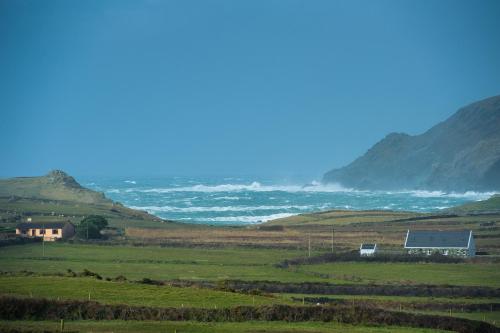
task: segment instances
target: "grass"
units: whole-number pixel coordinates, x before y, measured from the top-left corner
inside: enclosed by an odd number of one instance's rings
[[[88,269],[105,277],[124,275],[129,279],[138,280],[145,277],[162,280],[177,279],[204,280],[238,279],[255,280],[270,280],[286,282],[311,282],[403,284],[411,283],[471,285],[500,287],[500,264],[484,263],[436,264],[348,262],[298,266],[288,270],[274,268],[274,264],[285,259],[305,255],[301,250],[230,247],[222,248],[186,248],[151,246],[142,247],[126,246],[112,246],[46,242],[43,256],[41,243],[6,247],[0,248],[0,271],[17,271],[26,270],[43,273],[60,273],[69,268],[77,272]],[[0,279],[0,293],[38,297],[87,300],[90,291],[91,300],[109,304],[126,304],[142,306],[175,307],[226,307],[240,305],[258,305],[276,303],[291,303],[291,295],[285,294],[274,297],[256,296],[204,289],[190,288],[160,287],[129,282],[111,282],[89,278],[77,278],[45,276],[16,276],[2,275]],[[178,329],[178,332],[287,332],[330,332],[355,331],[353,327],[343,325],[315,323],[287,324],[283,323],[196,324],[192,323],[146,323],[144,327],[138,323],[128,325],[118,322],[77,322],[73,329],[83,331],[121,331],[125,332],[144,331],[146,326],[152,331]],[[425,301],[445,301],[435,298],[366,296],[371,299],[384,299],[404,302]],[[360,332],[405,332],[402,328],[368,327],[355,327]],[[473,319],[492,321],[496,318],[494,314],[482,313],[463,313]],[[467,302],[499,301],[486,298],[470,298]],[[335,298],[360,299],[364,296],[350,296],[334,295]],[[464,299],[446,298],[450,302],[464,302]],[[408,330],[407,332],[432,332],[432,330]],[[16,322],[23,328],[30,322]],[[44,325],[54,325],[43,321]]]
[[[42,258],[42,243],[23,246],[13,246],[0,249],[0,270],[5,271],[18,271],[25,270],[46,273],[53,273],[64,272],[68,269],[75,271],[82,271],[88,269],[106,277],[114,277],[118,275],[123,275],[130,279],[138,280],[145,277],[162,280],[178,279],[201,280],[241,279],[254,280],[262,280],[269,279],[287,281],[301,281],[309,276],[275,268],[273,264],[286,258],[298,256],[300,252],[288,250],[272,249],[245,249],[239,248],[209,249],[115,246],[103,246],[60,243],[45,243],[45,256]],[[317,277],[311,280],[322,280]]]
[[[500,264],[486,263],[465,263],[451,264],[429,263],[363,263],[343,262],[341,263],[332,263],[316,265],[306,265],[298,268],[298,273],[321,274],[325,274],[330,275],[332,279],[349,280],[350,278],[353,282],[368,283],[421,284],[442,284],[472,286],[481,286],[500,287]]]
[[[116,246],[107,246],[61,243],[45,243],[45,256],[42,256],[42,243],[0,248],[0,271],[18,271],[25,270],[44,273],[59,273],[71,269],[78,272],[88,269],[105,277],[115,277],[121,274],[132,280],[147,278],[162,280],[180,279],[191,280],[215,280],[232,279],[255,280],[270,280],[286,282],[311,282],[401,284],[444,284],[500,287],[500,263],[469,263],[451,264],[425,263],[383,263],[347,262],[297,266],[287,270],[274,267],[274,264],[282,260],[303,255],[302,251],[279,249],[230,248],[216,249],[150,247]]]
[[[484,321],[494,325],[500,327],[500,313],[499,311],[495,311],[489,312],[490,311],[486,311],[484,312],[453,312],[452,315],[453,316],[480,321]],[[442,315],[447,315],[443,313]]]
[[[461,212],[461,213],[465,212],[488,211],[500,211],[500,195],[494,195],[486,200],[478,201],[464,204],[460,206],[449,209],[449,211],[456,212]]]
[[[402,327],[356,326],[344,324],[315,322],[297,323],[275,322],[263,322],[253,321],[241,323],[209,323],[187,322],[171,322],[165,321],[161,322],[151,321],[81,321],[65,322],[65,331],[96,332],[125,332],[129,333],[136,332],[150,332],[205,333],[248,333],[252,332],[257,333],[273,332],[278,333],[331,333],[350,332],[357,333],[361,332],[366,333],[433,333],[446,332],[439,330],[423,329]],[[0,331],[9,329],[40,330],[51,330],[58,331],[60,326],[60,322],[48,321],[0,321]]]
[[[106,304],[124,304],[138,306],[165,307],[193,307],[214,308],[231,307],[239,305],[253,305],[280,304],[287,303],[285,299],[261,296],[256,296],[197,288],[182,288],[166,286],[157,286],[140,284],[128,282],[111,282],[89,278],[29,276],[0,276],[0,293],[8,295],[19,295],[39,298],[85,300],[89,299]]]
[[[451,312],[451,316],[456,317],[463,318],[471,320],[483,321],[496,326],[500,328],[500,311],[487,311],[465,312],[455,311]],[[417,313],[433,315],[446,316],[450,316],[450,312],[438,311],[413,311],[413,313]]]
[[[160,219],[145,212],[134,210],[118,204],[107,198],[101,193],[82,187],[70,176],[59,170],[40,177],[25,177],[5,179],[0,179],[0,220],[12,227],[22,216],[31,216],[34,221],[40,221],[47,217],[54,219],[61,218],[68,219],[74,222],[79,222],[84,216],[93,215],[102,215],[109,219],[110,225],[114,227],[139,226],[145,227],[150,226],[159,228],[172,226],[176,223],[162,223]]]
[[[462,304],[492,303],[500,303],[500,298],[478,297],[436,297],[414,296],[392,296],[370,295],[339,295],[317,294],[282,293],[284,294],[275,294],[278,298],[278,296],[288,300],[292,300],[292,298],[297,298],[302,299],[302,297],[310,298],[319,297],[327,297],[333,300],[354,300],[361,301],[365,300],[382,301],[387,301],[400,302],[404,305],[406,303],[439,303]]]
[[[418,217],[428,215],[428,214],[409,212],[402,212],[383,210],[350,211],[347,210],[333,210],[322,212],[302,214],[266,222],[267,225],[298,225],[302,226],[310,224],[315,225],[325,225],[329,226],[333,225],[338,226],[354,223],[379,222],[383,222]]]
[[[459,215],[443,216],[454,212],[428,213],[396,212],[392,211],[336,211],[303,214],[267,222],[263,226],[282,226],[289,234],[293,231],[311,235],[315,247],[327,250],[331,243],[331,230],[335,228],[335,245],[339,248],[357,249],[361,243],[374,242],[378,244],[381,249],[389,249],[393,250],[402,249],[407,229],[424,230],[446,230],[469,229],[473,231],[474,235],[482,235],[476,238],[476,244],[478,251],[484,251],[494,255],[500,255],[500,234],[497,229],[500,224],[500,212],[488,214],[480,214],[463,211]],[[491,204],[497,205],[499,198],[491,199]]]
[[[45,256],[42,256],[42,243],[0,248],[0,270],[5,271],[17,271],[26,270],[44,273],[52,273],[65,272],[68,268],[78,272],[88,269],[106,277],[115,277],[119,275],[123,275],[130,279],[138,280],[146,277],[159,280],[181,279],[186,280],[215,280],[230,279],[300,281],[307,279],[307,275],[283,270],[273,267],[274,263],[284,259],[298,256],[302,252],[287,250],[252,249],[233,248],[215,249],[169,248],[156,247],[106,246],[58,243],[51,243],[45,242]],[[311,280],[322,280],[317,277]]]
[[[0,197],[0,219],[11,221],[23,214],[29,214],[33,219],[33,221],[48,221],[69,220],[75,224],[78,224],[84,216],[93,215],[100,215],[107,218],[110,226],[122,228],[132,226],[139,227],[171,228],[177,226],[177,223],[166,222],[162,222],[157,218],[148,214],[110,203],[82,203],[66,201],[61,201],[43,200],[31,198],[19,198],[13,201],[8,197]],[[4,223],[11,227],[15,226],[17,222]]]

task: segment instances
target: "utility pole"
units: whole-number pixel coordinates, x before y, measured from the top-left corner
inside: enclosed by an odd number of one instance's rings
[[[46,256],[45,255],[44,245],[45,241],[45,232],[46,232],[45,228],[42,228],[42,257]]]
[[[312,256],[311,255],[311,238],[309,233],[308,235],[308,257]]]
[[[86,238],[88,241],[88,237],[89,235],[88,236],[89,232],[89,224],[87,220],[86,227],[87,227],[86,230]]]
[[[334,229],[332,226],[331,241],[331,250],[333,254],[334,252]]]

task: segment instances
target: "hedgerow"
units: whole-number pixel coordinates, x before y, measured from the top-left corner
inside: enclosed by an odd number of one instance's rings
[[[164,308],[142,307],[122,305],[104,305],[96,302],[72,301],[60,301],[44,299],[22,298],[3,296],[0,300],[0,319],[9,320],[57,320],[61,319],[74,320],[147,320],[188,321],[213,322],[240,322],[253,320],[264,321],[286,321],[290,322],[313,321],[335,322],[353,324],[366,324],[391,325],[438,329],[467,333],[498,333],[500,329],[487,323],[460,318],[389,311],[377,308],[339,305],[325,306],[301,306],[275,305],[254,307],[242,306],[226,309],[178,308]]]

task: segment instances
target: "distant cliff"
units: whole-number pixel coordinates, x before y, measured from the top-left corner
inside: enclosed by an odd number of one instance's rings
[[[500,190],[500,96],[495,96],[469,105],[458,110],[454,115],[420,135],[412,136],[402,133],[391,133],[376,144],[363,155],[345,167],[330,171],[324,175],[323,183],[338,183],[346,187],[362,189],[383,189],[387,190],[404,189],[419,189],[457,191],[478,190]]]

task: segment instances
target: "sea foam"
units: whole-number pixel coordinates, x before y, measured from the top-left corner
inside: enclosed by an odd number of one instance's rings
[[[312,183],[308,185],[263,185],[259,182],[255,181],[249,184],[230,184],[208,185],[199,184],[192,186],[157,188],[145,189],[134,189],[138,192],[151,193],[188,192],[240,192],[244,191],[257,192],[272,192],[276,191],[287,192],[361,192],[356,190],[345,188],[337,184],[328,184]]]
[[[130,208],[140,210],[151,212],[170,212],[183,213],[206,212],[246,212],[268,210],[293,210],[291,209],[307,211],[311,209],[311,206],[303,205],[284,205],[282,206],[262,205],[260,206],[205,206],[207,207],[200,206],[186,207],[164,206],[130,206]]]
[[[246,224],[253,224],[266,222],[271,220],[293,216],[298,214],[286,213],[279,213],[275,214],[256,216],[249,215],[239,216],[223,216],[204,218],[199,218],[194,221],[198,222],[218,222]],[[192,220],[190,219],[183,219],[186,220]]]

